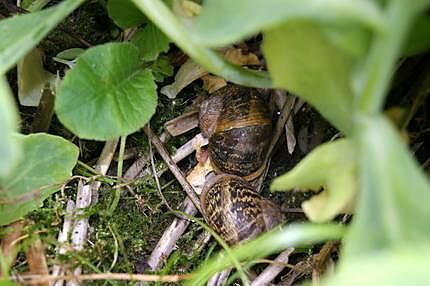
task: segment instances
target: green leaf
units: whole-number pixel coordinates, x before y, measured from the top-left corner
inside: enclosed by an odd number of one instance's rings
[[[207,46],[223,46],[240,40],[257,33],[263,30],[275,28],[288,20],[294,20],[305,19],[318,22],[328,22],[332,23],[349,22],[358,22],[362,24],[379,30],[384,27],[383,18],[377,5],[372,1],[358,1],[328,0],[324,1],[316,0],[205,0],[201,15],[197,18],[193,26],[192,33],[196,40]]]
[[[101,140],[107,140],[116,137],[129,134],[136,131],[149,121],[155,110],[157,103],[156,85],[150,70],[143,70],[140,65],[140,54],[137,48],[129,43],[110,43],[86,50],[77,60],[75,68],[67,73],[58,91],[55,109],[59,119],[65,126],[81,138]]]
[[[23,147],[23,158],[12,174],[0,182],[2,199],[11,202],[0,204],[0,225],[4,225],[12,222],[22,217],[29,212],[40,206],[44,199],[60,189],[51,185],[61,183],[71,176],[71,172],[77,161],[79,151],[77,147],[68,141],[60,137],[41,133],[29,135],[16,135]],[[31,198],[26,200],[26,195]]]
[[[37,12],[5,19],[0,21],[0,74],[3,74],[17,63],[19,59],[28,53],[32,49],[62,20],[83,2],[85,0],[67,0],[54,7]]]
[[[320,145],[311,152],[290,171],[283,175],[275,179],[271,185],[271,190],[290,190],[297,187],[304,191],[309,190],[319,191],[323,186],[325,190],[302,204],[303,210],[311,221],[322,222],[330,220],[339,214],[349,209],[356,194],[357,185],[356,170],[356,161],[351,143],[347,139],[343,139]]]
[[[153,23],[161,30],[180,48],[199,64],[210,72],[219,75],[227,80],[237,84],[262,88],[267,88],[271,87],[271,82],[267,73],[263,71],[258,71],[242,68],[229,63],[220,56],[214,51],[196,43],[190,32],[161,0],[132,0],[140,10],[144,12]]]
[[[350,133],[353,95],[350,84],[351,59],[324,37],[317,25],[305,22],[290,22],[277,28],[264,33],[263,51],[275,86],[286,89],[298,95],[317,108],[319,112],[340,130],[346,134]]]
[[[152,61],[156,59],[160,53],[168,51],[170,42],[169,38],[165,36],[163,32],[161,32],[153,23],[148,23],[145,27],[138,30],[132,37],[131,42],[136,45],[139,49],[141,53],[143,59],[148,61]]]
[[[165,77],[168,77],[173,75],[173,67],[169,62],[167,57],[159,57],[158,59],[151,64],[150,68],[155,79],[155,81],[160,82],[164,81]]]
[[[9,87],[4,77],[5,76],[0,76],[0,179],[9,175],[18,162],[21,153],[20,144],[13,135],[18,131],[18,112],[16,107]]]
[[[0,279],[0,286],[18,286],[21,285],[17,283],[9,280],[6,280]]]
[[[417,18],[405,43],[406,45],[402,53],[406,56],[410,56],[425,52],[430,50],[430,15],[424,14]]]
[[[371,35],[368,30],[365,29],[356,25],[334,25],[326,24],[324,25],[319,25],[320,28],[325,37],[337,48],[341,50],[349,56],[353,57],[355,59],[360,59],[364,57],[368,51]]]
[[[39,11],[40,10],[49,3],[49,0],[23,0],[21,3],[21,7],[31,12]]]
[[[80,48],[72,48],[63,51],[57,54],[56,57],[57,58],[65,60],[73,60],[75,59],[85,51],[84,49]]]
[[[233,256],[240,261],[262,258],[274,253],[281,251],[289,247],[293,247],[301,245],[307,245],[318,242],[334,239],[338,239],[342,237],[344,230],[344,226],[336,225],[292,224],[289,226],[266,233],[253,240],[238,246],[231,251]],[[202,265],[193,273],[193,277],[184,284],[186,285],[202,285],[214,274],[224,269],[229,268],[234,266],[230,258],[224,253],[220,253],[213,257],[206,263]]]
[[[386,285],[393,286],[416,285],[428,285],[428,272],[429,270],[428,257],[430,257],[430,243],[421,243],[419,244],[408,244],[385,251],[380,251],[370,254],[353,258],[344,263],[341,261],[337,273],[332,277],[323,281],[322,286],[344,285],[353,286],[377,286]]]
[[[132,1],[128,0],[109,0],[107,4],[107,8],[109,16],[115,23],[115,24],[124,29],[138,26],[146,22],[147,20],[144,14],[134,5]]]
[[[358,133],[355,139],[359,147],[357,157],[359,163],[360,185],[358,203],[354,219],[346,240],[343,256],[347,258],[356,255],[363,255],[367,252],[381,250],[403,244],[430,240],[430,228],[426,227],[430,219],[430,209],[428,205],[430,198],[430,185],[428,179],[414,160],[392,125],[382,116],[376,116],[365,119],[360,117]]]

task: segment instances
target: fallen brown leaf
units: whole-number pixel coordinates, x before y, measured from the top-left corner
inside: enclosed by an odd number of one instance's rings
[[[227,85],[227,82],[222,78],[217,76],[211,75],[206,75],[202,77],[203,83],[203,87],[208,93],[212,93],[221,88]]]
[[[258,58],[255,54],[251,53],[249,53],[245,54],[241,48],[230,48],[224,51],[224,58],[231,63],[242,66],[245,65],[259,65],[261,64]]]

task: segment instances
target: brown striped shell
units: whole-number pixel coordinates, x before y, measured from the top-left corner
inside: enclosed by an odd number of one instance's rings
[[[218,91],[208,100],[203,103],[200,112],[200,127],[204,135],[209,138],[209,155],[214,168],[220,173],[226,173],[241,176],[247,180],[251,180],[257,177],[261,174],[266,156],[272,133],[272,125],[271,116],[265,103],[254,89],[236,86],[232,85],[228,85]]]
[[[275,204],[255,192],[248,182],[238,176],[226,175],[218,175],[209,180],[204,188],[200,199],[204,217],[209,226],[223,238],[228,244],[232,245],[254,238],[261,233],[273,228],[282,222],[285,218],[279,207]]]

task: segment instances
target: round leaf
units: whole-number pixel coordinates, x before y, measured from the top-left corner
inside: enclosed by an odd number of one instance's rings
[[[140,53],[134,45],[127,43],[110,43],[87,50],[78,58],[75,68],[67,73],[58,91],[55,110],[61,122],[69,129],[80,137],[86,139],[105,140],[135,132],[149,120],[155,111],[157,102],[156,87],[152,73],[148,70],[142,70],[139,64]]]
[[[60,188],[51,185],[61,183],[65,180],[70,177],[72,170],[76,163],[78,157],[79,151],[77,147],[68,141],[60,137],[41,133],[29,135],[18,135],[17,138],[23,146],[23,159],[14,170],[12,174],[0,182],[1,196],[3,203],[0,203],[0,225],[4,225],[12,222],[20,218],[29,212],[39,207],[43,200]]]

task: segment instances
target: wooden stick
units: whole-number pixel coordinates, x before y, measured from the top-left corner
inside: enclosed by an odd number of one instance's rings
[[[27,249],[25,253],[26,255],[30,271],[30,273],[35,274],[45,275],[49,275],[49,273],[46,259],[44,247],[42,242],[39,238],[35,240],[34,240],[29,249]],[[35,283],[36,285],[43,286],[49,286],[48,280],[43,282]]]
[[[259,275],[257,277],[251,284],[251,286],[261,286],[268,285],[284,268],[285,267],[278,264],[271,264]],[[275,262],[288,263],[289,257],[293,252],[295,248],[290,248],[284,251],[276,257]]]
[[[84,244],[87,236],[89,225],[88,221],[88,217],[83,217],[74,222],[74,224],[71,238],[72,246],[75,251],[80,251],[84,248]],[[92,194],[91,189],[91,185],[85,185],[79,180],[78,186],[78,190],[76,202],[75,212],[75,216],[83,216],[83,210],[91,205],[91,200]],[[70,280],[65,284],[68,286],[74,286],[79,285],[78,280]],[[73,270],[73,275],[76,276],[81,274],[82,269],[79,265],[77,268]]]
[[[174,136],[178,136],[187,132],[197,127],[198,127],[199,121],[199,112],[197,111],[193,111],[185,113],[184,114],[171,120],[166,122],[164,125],[164,127],[170,135]]]
[[[173,250],[177,241],[183,234],[190,223],[190,221],[182,219],[176,217],[171,224],[165,231],[149,257],[148,262],[150,269],[154,271],[160,268],[166,261],[170,254]],[[181,211],[189,215],[193,216],[197,214],[197,210],[195,206],[188,197],[183,201],[183,202],[180,208]]]
[[[101,182],[95,181],[85,185],[83,185],[82,181],[79,180],[77,197],[75,206],[78,214],[83,212],[83,209],[98,201],[98,189],[101,185]],[[118,139],[114,139],[106,142],[95,168],[98,173],[102,175],[106,175],[113,158],[118,142]],[[73,227],[71,240],[73,248],[78,251],[83,249],[86,239],[89,226],[88,222],[88,218],[82,218],[73,222]],[[60,266],[54,266],[53,269],[58,273],[64,273],[65,270]],[[75,286],[79,284],[77,280],[67,281],[67,286]],[[66,216],[63,225],[63,230],[68,228],[67,224],[71,223]],[[80,266],[75,269],[73,273],[77,275],[81,273],[81,268]],[[54,283],[57,286],[63,286],[63,282],[61,279]]]
[[[20,220],[13,223],[8,226],[8,230],[11,232],[6,233],[2,239],[1,244],[1,248],[4,261],[8,268],[15,263],[17,251],[16,241],[20,238],[22,234],[22,230],[24,226],[24,220]],[[7,276],[7,273],[1,273],[1,277],[4,278]]]
[[[207,284],[207,286],[214,286],[221,285],[225,285],[230,274],[232,270],[233,269],[229,268],[219,272],[215,273],[209,280]]]
[[[89,280],[112,280],[135,281],[143,281],[166,282],[176,282],[187,279],[191,278],[191,274],[175,275],[157,275],[141,274],[119,273],[95,273],[97,274],[71,275],[56,276],[52,275],[23,275],[17,276],[14,280],[18,281],[22,281],[27,284],[32,284],[53,281],[58,279],[82,281]]]
[[[188,181],[185,178],[181,171],[171,157],[165,148],[163,143],[161,141],[153,132],[149,125],[143,128],[145,132],[150,139],[154,146],[165,162],[171,171],[183,188],[187,195],[198,210],[201,212],[200,204],[199,199],[195,191]]]
[[[71,200],[69,200],[66,207],[66,214],[65,212],[63,227],[59,234],[57,239],[60,244],[56,251],[58,256],[66,253],[68,249],[67,247],[67,243],[69,235],[71,231],[72,225],[72,214],[75,208],[75,203]],[[64,268],[59,265],[55,265],[53,266],[52,275],[58,276],[63,275],[64,275]],[[64,282],[64,280],[57,280],[59,281],[55,281],[54,286],[62,286]]]
[[[146,172],[142,172],[143,168],[148,165],[149,159],[149,154],[144,154],[133,163],[127,170],[123,176],[124,180],[130,180],[134,179],[138,177],[143,177],[142,173],[147,174],[149,174],[149,169],[146,170]],[[160,135],[160,139],[163,143],[164,142],[169,138],[169,135],[165,132],[164,132]]]
[[[106,142],[97,162],[95,167],[94,168],[98,173],[102,175],[106,175],[110,165],[113,159],[114,154],[118,144],[119,139],[114,139]],[[101,186],[101,182],[97,181],[96,181],[92,183],[91,184],[92,196],[91,200],[93,204],[97,203],[98,201],[98,190]]]
[[[149,257],[148,264],[151,270],[156,270],[160,268],[173,250],[177,241],[184,233],[190,222],[180,218],[175,218],[170,226],[165,231]],[[196,192],[200,193],[203,186],[201,183],[206,176],[207,169],[205,169],[207,162],[200,162],[187,177],[187,181],[191,184]],[[197,215],[197,210],[189,198],[187,197],[181,205],[180,210],[192,216]],[[198,144],[206,143],[203,141],[199,140],[194,147],[199,149]]]

